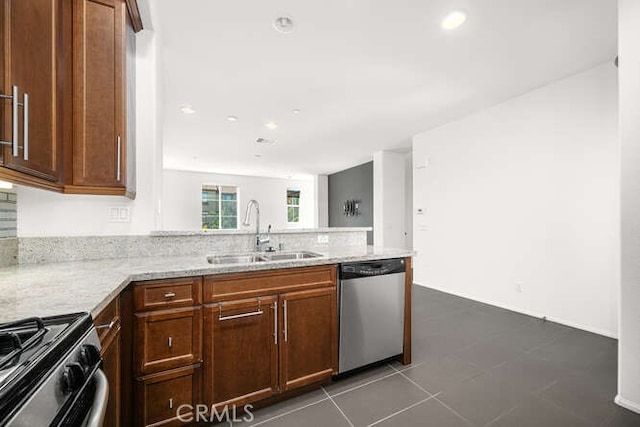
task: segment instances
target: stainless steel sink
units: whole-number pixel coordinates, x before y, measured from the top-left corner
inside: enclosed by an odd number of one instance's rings
[[[314,258],[322,257],[322,255],[317,253],[306,251],[301,251],[299,252],[277,253],[266,253],[263,255],[266,259],[270,261],[289,260],[294,260]]]
[[[246,254],[234,254],[216,255],[212,255],[207,257],[207,261],[211,264],[247,264],[251,263],[264,262],[268,260],[260,255],[252,253]]]
[[[322,255],[320,254],[308,251],[299,251],[297,252],[284,252],[247,253],[229,254],[223,254],[211,255],[206,258],[209,264],[247,264],[271,261],[296,260],[308,259],[322,257]]]

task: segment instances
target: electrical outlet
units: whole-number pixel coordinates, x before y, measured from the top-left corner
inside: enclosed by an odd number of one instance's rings
[[[517,281],[516,283],[515,281],[515,286],[516,292],[521,293],[523,292],[524,286],[523,282]]]
[[[116,223],[126,223],[130,222],[130,207],[109,207],[109,222]]]
[[[329,242],[329,235],[327,234],[319,234],[317,237],[317,243],[322,244],[328,244]]]

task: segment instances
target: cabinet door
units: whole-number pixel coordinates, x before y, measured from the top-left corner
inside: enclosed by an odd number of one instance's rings
[[[74,0],[74,87],[73,182],[73,186],[124,188],[125,179],[126,150],[125,101],[125,62],[126,8],[124,0]],[[96,193],[96,188],[90,188],[86,191]],[[74,189],[65,188],[65,191],[74,192]],[[75,192],[83,192],[76,188]]]
[[[120,376],[121,372],[120,357],[120,325],[112,332],[102,346],[101,353],[103,360],[103,370],[108,380],[109,386],[109,396],[108,404],[103,425],[106,427],[118,427],[120,423]]]
[[[4,17],[3,27],[4,31],[3,44],[4,78],[2,91],[6,95],[11,95],[13,86],[17,86],[19,103],[23,103],[28,94],[28,115],[25,106],[20,106],[18,110],[17,134],[18,150],[16,154],[11,145],[3,145],[3,163],[5,167],[48,181],[57,182],[60,178],[62,129],[61,110],[62,91],[57,91],[60,80],[58,70],[64,68],[64,56],[60,53],[63,0],[3,0],[2,4]],[[12,99],[2,99],[4,123],[1,139],[9,142],[13,141]],[[28,132],[26,132],[24,118],[28,116]]]
[[[276,393],[278,380],[277,335],[277,296],[262,296],[259,301],[255,298],[231,301],[205,306],[204,317],[205,344],[204,351],[204,382],[205,398],[209,405],[241,405],[268,397]]]
[[[183,426],[187,425],[183,420],[192,420],[195,416],[193,408],[200,403],[200,371],[199,364],[152,375],[139,379],[136,383],[136,420],[135,425],[140,426],[166,427],[173,426]]]
[[[121,323],[119,298],[116,298],[95,317],[94,320],[101,344],[101,356],[103,360],[103,370],[108,380],[109,390],[108,406],[105,414],[104,427],[116,427],[120,425],[121,379]]]
[[[136,373],[140,375],[152,373],[200,362],[201,358],[202,313],[200,306],[167,310],[139,313],[135,313],[136,333],[134,340],[136,359]]]
[[[324,288],[287,293],[280,295],[282,314],[282,338],[280,348],[280,388],[285,391],[328,379],[337,372],[337,327],[336,286]]]

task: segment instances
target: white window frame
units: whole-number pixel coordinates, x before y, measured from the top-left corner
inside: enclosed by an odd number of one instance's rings
[[[240,229],[240,214],[239,210],[240,204],[240,191],[239,186],[226,184],[202,184],[201,187],[200,199],[201,207],[201,229],[208,231],[215,231],[236,230]],[[217,186],[219,195],[218,200],[218,228],[204,228],[204,223],[202,219],[202,192],[206,190],[211,190]],[[222,228],[222,206],[223,198],[222,200],[223,188],[234,188],[236,196],[236,228]]]
[[[287,225],[297,225],[301,223],[301,210],[302,190],[298,188],[287,188],[286,199],[286,207]],[[299,193],[298,200],[298,205],[289,205],[289,191],[294,191]],[[289,208],[298,208],[298,221],[289,221]]]

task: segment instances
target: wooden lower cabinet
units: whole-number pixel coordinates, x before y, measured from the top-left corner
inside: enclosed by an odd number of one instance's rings
[[[282,311],[282,340],[280,348],[280,381],[282,392],[330,379],[337,371],[338,353],[336,291],[335,287],[315,289],[288,293],[280,295]]]
[[[121,340],[119,329],[109,342],[102,346],[101,353],[103,360],[103,370],[109,383],[109,396],[108,404],[103,425],[105,427],[118,427],[120,424],[120,384],[121,368],[120,357],[121,351],[120,338]]]
[[[272,396],[278,389],[277,296],[271,295],[257,298],[235,300],[204,306],[204,367],[205,401],[217,407],[228,405],[241,406],[245,404]]]
[[[161,371],[199,362],[201,358],[201,351],[202,311],[200,307],[187,307],[167,310],[135,313],[136,330],[134,336],[136,359],[136,371],[138,375],[142,375]]]
[[[109,386],[109,394],[107,407],[103,424],[104,427],[120,427],[121,409],[121,364],[122,360],[120,303],[120,299],[116,298],[101,311],[94,319],[101,345],[101,355],[103,362],[102,369],[107,379]]]
[[[135,413],[132,420],[121,419],[123,426],[163,426],[184,425],[178,417],[179,405],[186,405],[180,413],[189,420],[191,407],[206,409],[205,417],[215,414],[242,414],[245,405],[278,400],[330,380],[338,369],[338,347],[336,265],[266,271],[225,274],[194,279],[176,279],[133,283],[123,313],[131,319],[127,323],[133,332],[123,333],[123,350],[133,352],[122,359],[123,413]]]
[[[146,376],[136,380],[136,402],[138,417],[135,425],[146,426],[184,426],[189,419],[193,420],[195,409],[200,402],[200,365],[198,364]]]

